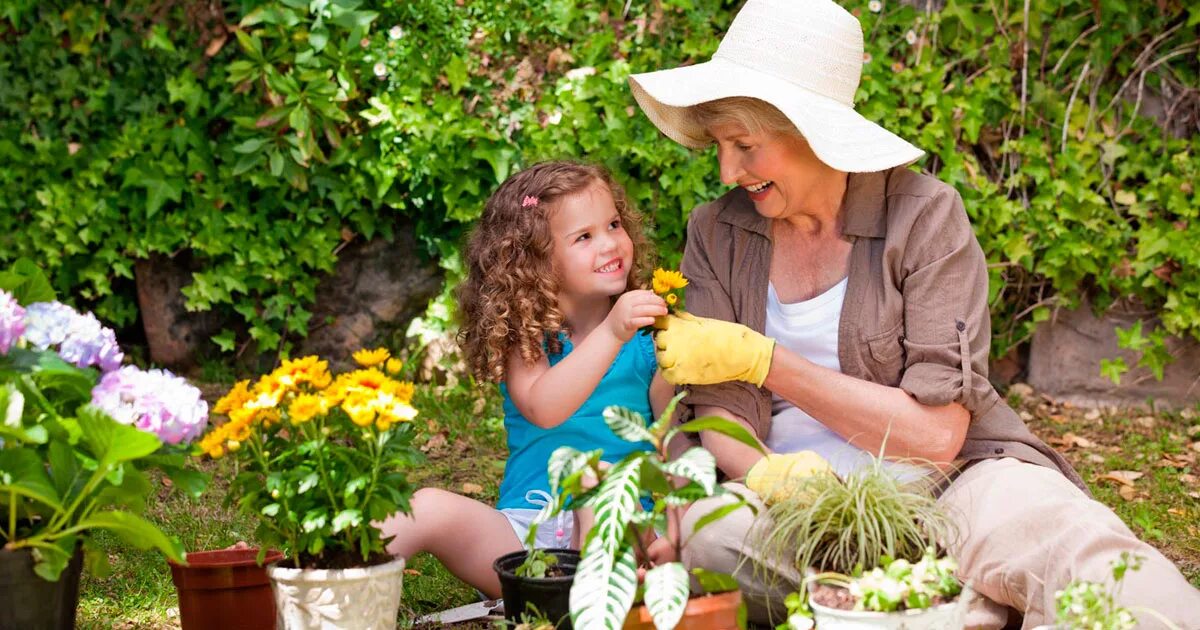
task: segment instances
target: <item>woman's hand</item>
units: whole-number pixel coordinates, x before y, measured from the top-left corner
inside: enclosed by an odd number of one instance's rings
[[[629,341],[640,328],[654,324],[656,317],[667,315],[667,307],[664,299],[648,290],[634,290],[622,294],[615,302],[606,318],[605,323],[616,337],[623,342]]]
[[[770,368],[775,341],[740,324],[693,316],[685,312],[661,318],[656,335],[656,355],[665,380],[673,384],[711,384],[739,380],[761,386]]]

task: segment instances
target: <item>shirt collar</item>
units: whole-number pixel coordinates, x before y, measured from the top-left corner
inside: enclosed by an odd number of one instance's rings
[[[843,198],[842,209],[844,219],[843,234],[849,236],[880,238],[886,236],[885,196],[888,171],[866,173],[848,173],[847,189]],[[722,197],[723,206],[719,214],[720,221],[770,238],[770,221],[758,214],[744,189],[738,187],[731,190]]]

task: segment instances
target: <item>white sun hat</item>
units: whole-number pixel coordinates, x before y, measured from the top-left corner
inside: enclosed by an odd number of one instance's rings
[[[728,97],[749,97],[763,100],[780,110],[806,139],[820,160],[838,170],[848,172],[874,172],[913,162],[924,152],[855,112],[853,99],[861,78],[864,53],[862,29],[858,20],[832,0],[748,0],[734,19],[710,62],[629,76],[632,92],[649,119],[667,136],[689,148],[702,148],[711,142],[686,109],[691,106]]]

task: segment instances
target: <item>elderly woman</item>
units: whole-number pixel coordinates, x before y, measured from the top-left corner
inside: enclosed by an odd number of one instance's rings
[[[646,115],[670,138],[693,149],[716,143],[720,179],[734,190],[692,211],[682,266],[691,316],[672,317],[658,337],[660,363],[669,381],[689,385],[688,403],[696,415],[717,414],[746,424],[759,438],[770,456],[718,434],[701,436],[723,472],[734,480],[789,453],[810,449],[826,456],[840,473],[854,469],[883,447],[886,457],[925,459],[960,472],[938,500],[959,520],[960,540],[949,550],[959,559],[961,577],[987,598],[971,608],[972,627],[1003,627],[1010,607],[1022,614],[1026,627],[1054,621],[1054,593],[1075,578],[1104,581],[1110,561],[1126,550],[1147,558],[1143,568],[1126,576],[1120,601],[1154,609],[1191,628],[1200,617],[1200,595],[1158,551],[1138,540],[1113,512],[1089,497],[1079,477],[1059,455],[1034,436],[987,380],[990,336],[987,265],[956,190],[907,168],[923,152],[857,114],[852,103],[861,75],[863,44],[860,22],[830,0],[747,0],[709,63],[631,76],[631,89]],[[743,546],[755,517],[745,508],[700,530],[684,549],[686,563],[736,575],[756,621],[781,620],[781,593],[796,588],[795,567],[781,566]],[[695,505],[684,519],[684,531],[715,506]]]

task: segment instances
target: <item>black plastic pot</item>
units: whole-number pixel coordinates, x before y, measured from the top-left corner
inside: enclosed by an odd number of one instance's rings
[[[11,551],[0,549],[0,630],[69,630],[74,629],[83,556],[82,549],[78,549],[57,582],[49,582],[34,573],[32,553],[28,548]]]
[[[543,550],[558,559],[556,565],[567,574],[559,577],[533,578],[516,576],[515,570],[525,559],[527,551],[523,550],[507,554],[498,558],[493,566],[500,579],[506,619],[515,622],[525,613],[529,604],[535,605],[540,614],[556,624],[557,630],[571,630],[572,626],[569,611],[569,593],[580,558],[579,552],[568,549],[547,549]]]

